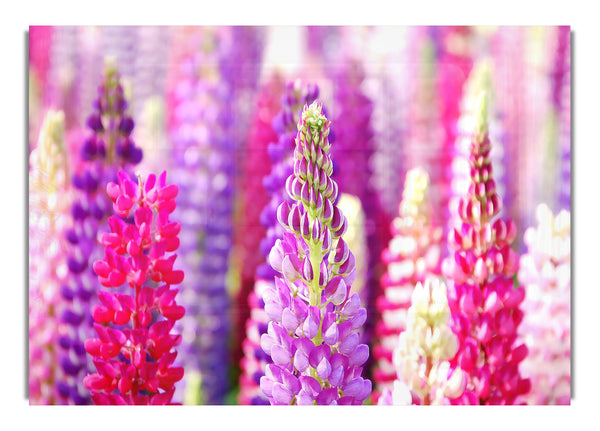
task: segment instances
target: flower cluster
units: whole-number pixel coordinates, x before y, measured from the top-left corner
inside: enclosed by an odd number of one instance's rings
[[[260,381],[260,387],[272,404],[361,404],[371,393],[371,381],[361,378],[362,366],[369,356],[368,346],[359,342],[359,331],[366,319],[366,310],[362,308],[358,294],[348,295],[356,273],[354,257],[341,237],[347,227],[347,220],[335,204],[338,192],[337,184],[330,178],[333,169],[328,138],[331,123],[322,113],[322,106],[318,101],[304,108],[298,127],[294,157],[294,171],[286,180],[286,191],[293,200],[291,207],[286,200],[278,207],[277,218],[285,230],[282,238],[277,240],[269,255],[271,266],[282,275],[275,278],[275,286],[267,289],[263,294],[266,312],[270,319],[267,332],[261,336],[261,347],[272,359]]]
[[[466,375],[460,368],[452,369],[448,360],[452,359],[458,350],[458,339],[449,326],[450,310],[447,303],[446,286],[437,278],[428,277],[423,284],[417,283],[412,295],[412,304],[408,312],[407,329],[400,334],[398,345],[394,351],[394,362],[399,376],[394,386],[394,392],[398,392],[402,382],[411,393],[412,403],[425,405],[438,404],[449,404],[449,399],[461,397],[466,385]],[[392,393],[389,388],[380,399],[382,404],[391,398],[397,398],[397,394]]]
[[[75,194],[71,210],[72,224],[65,234],[69,249],[67,262],[69,271],[68,279],[61,285],[61,293],[67,304],[60,318],[65,325],[58,343],[62,349],[61,362],[66,376],[65,380],[58,382],[58,390],[67,401],[77,404],[90,404],[89,392],[82,387],[81,382],[84,375],[91,370],[91,365],[87,360],[83,341],[93,335],[93,322],[90,310],[95,300],[94,294],[99,286],[97,278],[92,270],[91,262],[102,255],[97,246],[97,238],[100,226],[103,226],[111,212],[109,198],[103,189],[105,184],[116,179],[117,171],[140,162],[142,153],[132,140],[131,135],[134,125],[133,119],[126,113],[128,104],[124,97],[119,75],[113,62],[107,60],[102,83],[98,88],[98,96],[94,103],[94,110],[87,120],[87,125],[91,133],[80,148],[81,172],[75,174],[72,181],[75,189]]]
[[[270,196],[270,200],[261,213],[261,222],[268,229],[259,246],[266,261],[257,268],[254,289],[248,296],[248,303],[252,313],[246,323],[246,338],[243,342],[244,357],[241,362],[242,372],[240,379],[240,403],[245,404],[267,404],[268,400],[260,390],[260,379],[265,373],[265,366],[273,361],[261,348],[261,336],[267,332],[269,317],[265,312],[262,297],[264,291],[275,287],[274,279],[278,274],[267,261],[270,251],[277,240],[283,236],[284,229],[277,219],[277,210],[282,201],[292,204],[293,200],[286,192],[286,180],[293,172],[293,160],[294,140],[296,136],[297,124],[300,119],[302,108],[305,104],[311,104],[318,96],[319,87],[296,80],[287,83],[281,102],[281,110],[273,120],[272,127],[279,139],[269,145],[268,150],[272,163],[271,173],[263,178],[263,183]]]
[[[529,251],[521,257],[518,278],[525,288],[527,295],[523,305],[524,317],[520,332],[529,348],[529,353],[521,367],[523,375],[531,377],[532,389],[526,398],[529,404],[570,404],[571,373],[570,294],[571,280],[570,213],[563,209],[555,217],[545,203],[537,207],[537,226],[528,228],[524,235],[524,241]]]
[[[107,185],[107,192],[113,203],[114,212],[121,217],[111,216],[108,220],[110,231],[102,234],[100,241],[105,247],[105,258],[94,262],[93,268],[103,286],[116,289],[127,283],[134,291],[134,295],[103,290],[98,291],[99,304],[93,307],[94,327],[98,337],[85,340],[85,350],[92,356],[97,372],[87,375],[83,380],[84,386],[90,390],[95,404],[169,404],[175,391],[174,384],[183,378],[184,368],[172,366],[177,353],[171,350],[181,342],[181,336],[171,332],[173,326],[185,313],[185,308],[176,303],[177,289],[170,286],[183,282],[184,272],[173,268],[177,255],[165,253],[176,251],[179,246],[179,223],[168,220],[176,206],[177,184],[166,185],[166,171],[158,179],[151,173],[145,182],[140,178],[136,185],[123,170],[118,173],[118,184],[112,182]],[[126,219],[133,214],[133,222]]]
[[[494,87],[491,64],[490,60],[480,60],[474,66],[464,86],[463,95],[460,105],[460,115],[456,123],[456,139],[454,143],[453,159],[449,162],[451,166],[450,192],[447,207],[448,214],[447,221],[447,227],[449,232],[461,222],[457,210],[460,199],[467,192],[470,182],[470,174],[469,155],[473,130],[477,121],[478,97],[481,91],[485,91],[490,102],[488,106],[495,107],[492,91]],[[506,196],[505,177],[503,170],[504,148],[500,122],[494,113],[488,113],[488,117],[490,140],[501,145],[494,145],[490,151],[490,159],[493,164],[496,190],[499,195]],[[503,203],[506,204],[506,197]]]
[[[423,283],[428,275],[439,275],[441,271],[440,262],[442,231],[431,219],[431,207],[428,197],[429,178],[427,173],[418,167],[407,172],[402,201],[399,206],[399,216],[391,223],[392,240],[382,254],[382,261],[388,265],[388,270],[381,279],[383,293],[377,300],[377,308],[381,315],[376,330],[378,341],[374,349],[374,355],[377,361],[374,373],[378,391],[388,387],[395,378],[396,370],[392,363],[392,353],[397,346],[399,334],[406,328],[407,311],[410,306],[411,296],[417,283]]]
[[[186,376],[178,385],[177,400],[186,403],[223,404],[228,387],[229,345],[222,341],[230,335],[229,300],[227,289],[227,277],[233,230],[233,209],[236,142],[232,131],[237,125],[232,107],[233,82],[231,76],[224,76],[221,67],[227,60],[227,47],[223,40],[227,35],[226,29],[180,29],[190,32],[173,84],[173,99],[170,109],[173,113],[170,135],[173,143],[171,154],[173,162],[172,177],[180,188],[180,201],[176,214],[182,225],[182,229],[190,234],[181,237],[182,264],[189,288],[182,292],[181,301],[186,307],[186,316],[176,324],[182,335],[182,343],[176,364],[186,369]]]
[[[371,119],[373,112],[373,103],[363,90],[365,79],[365,69],[359,60],[348,56],[344,67],[337,70],[334,89],[335,127],[336,143],[332,148],[332,156],[336,161],[333,177],[339,186],[340,194],[349,194],[357,197],[365,213],[364,230],[367,247],[363,259],[359,264],[360,269],[365,272],[364,287],[360,289],[361,300],[371,315],[375,315],[375,299],[380,278],[386,269],[380,260],[380,256],[389,238],[388,226],[389,218],[385,217],[380,199],[370,179],[373,175],[371,161],[375,152]],[[373,336],[375,319],[366,322],[361,335],[361,342],[370,343]],[[371,364],[367,363],[364,368],[370,368]]]
[[[468,373],[468,382],[463,396],[454,402],[461,404],[513,404],[518,402],[518,396],[529,392],[530,381],[521,377],[518,364],[527,356],[527,348],[524,344],[516,345],[518,327],[524,316],[519,307],[524,298],[524,288],[514,286],[513,278],[518,269],[518,256],[509,246],[516,236],[516,226],[511,220],[493,219],[500,211],[502,203],[495,186],[490,159],[491,144],[488,136],[487,117],[487,98],[484,91],[479,97],[477,121],[469,155],[470,181],[468,192],[458,203],[458,213],[463,223],[448,234],[449,245],[453,252],[442,264],[443,273],[449,279],[448,300],[452,315],[452,326],[460,341],[459,351],[451,363]]]
[[[60,294],[60,287],[67,275],[66,256],[66,247],[62,240],[66,227],[70,197],[67,161],[64,137],[64,112],[49,110],[45,116],[39,136],[38,144],[30,156],[29,233],[30,237],[29,248],[30,255],[29,264],[29,396],[30,404],[58,404],[62,401],[55,384],[65,378],[59,362],[59,353],[56,347],[59,335],[60,317],[64,304]]]

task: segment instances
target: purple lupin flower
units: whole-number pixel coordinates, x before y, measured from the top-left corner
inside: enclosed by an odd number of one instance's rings
[[[61,349],[60,362],[66,376],[63,381],[58,382],[58,390],[67,403],[82,404],[89,404],[91,400],[89,393],[82,385],[83,376],[92,371],[92,364],[87,360],[83,341],[93,335],[93,321],[90,310],[98,286],[98,280],[92,269],[91,262],[101,256],[102,252],[98,242],[99,226],[104,225],[111,211],[111,203],[102,185],[115,180],[117,171],[138,163],[142,158],[142,151],[138,148],[130,137],[134,124],[132,118],[126,113],[127,105],[114,63],[107,61],[102,82],[98,89],[98,96],[94,103],[94,109],[86,122],[91,134],[80,148],[81,171],[73,176],[73,183],[75,196],[71,210],[72,226],[65,233],[69,248],[67,262],[69,273],[68,278],[61,287],[61,294],[67,303],[61,317],[65,330],[58,339]]]
[[[277,220],[277,209],[283,200],[293,205],[293,199],[288,196],[285,190],[286,180],[293,171],[293,152],[296,127],[303,106],[312,102],[318,97],[318,89],[315,85],[303,84],[299,81],[289,82],[281,99],[282,105],[281,110],[272,122],[272,127],[278,136],[278,140],[269,144],[268,152],[272,162],[271,172],[263,180],[263,185],[271,197],[261,214],[261,222],[267,229],[266,236],[260,241],[260,250],[267,261],[269,253],[278,238],[283,236],[284,230]],[[250,317],[246,323],[246,338],[243,342],[244,357],[241,362],[242,372],[240,379],[240,404],[269,404],[268,400],[259,388],[260,379],[265,373],[265,366],[273,361],[262,349],[260,343],[261,336],[266,333],[269,318],[264,310],[263,291],[275,288],[274,278],[279,274],[266,261],[257,268],[254,289],[248,296],[248,303],[250,307]]]
[[[356,196],[360,201],[365,212],[365,232],[367,247],[365,285],[360,294],[361,300],[366,306],[372,316],[375,312],[375,299],[379,289],[379,280],[386,270],[380,259],[384,246],[389,240],[389,220],[385,215],[378,195],[373,184],[371,162],[374,153],[373,132],[371,125],[371,118],[373,110],[373,102],[361,89],[365,79],[364,67],[358,60],[348,58],[346,65],[337,72],[334,92],[336,112],[336,138],[338,143],[332,148],[332,153],[337,163],[333,175],[339,185],[340,193],[346,193]],[[366,322],[361,338],[362,342],[369,343],[373,335],[375,319]],[[370,363],[364,366],[369,369]]]
[[[359,343],[359,332],[366,319],[366,309],[362,308],[358,294],[348,295],[356,274],[355,260],[347,245],[341,237],[347,228],[347,220],[335,204],[338,193],[337,184],[331,178],[333,163],[329,154],[330,146],[329,140],[330,122],[322,113],[322,104],[315,102],[305,107],[299,122],[294,155],[294,170],[286,182],[286,191],[294,202],[290,206],[286,200],[278,207],[277,218],[285,231],[272,248],[269,257],[270,265],[281,275],[275,276],[275,287],[266,289],[263,294],[266,312],[270,319],[267,331],[261,338],[261,347],[272,359],[260,381],[260,388],[273,405],[360,404],[371,394],[371,382],[362,378],[362,366],[369,357],[368,345]]]
[[[181,321],[183,342],[177,362],[186,368],[186,378],[180,382],[185,386],[183,403],[188,404],[223,404],[228,390],[228,367],[230,360],[229,346],[226,342],[231,330],[229,311],[230,301],[227,289],[228,265],[233,233],[233,212],[235,159],[238,142],[236,134],[239,125],[234,104],[234,80],[239,75],[228,67],[227,60],[231,47],[228,28],[216,29],[206,28],[199,32],[183,36],[186,47],[181,58],[181,73],[175,84],[173,105],[174,120],[172,126],[173,139],[174,179],[180,186],[181,201],[178,209],[183,231],[189,233],[182,236],[182,264],[190,287],[182,294],[182,302],[188,312]]]
[[[570,150],[571,144],[571,73],[570,57],[571,55],[570,38],[570,26],[560,26],[557,30],[557,47],[554,68],[552,72],[553,83],[552,88],[552,100],[556,110],[558,125],[559,155],[560,159],[559,166],[559,170],[560,180],[558,202],[559,208],[570,211],[571,205],[571,154]]]

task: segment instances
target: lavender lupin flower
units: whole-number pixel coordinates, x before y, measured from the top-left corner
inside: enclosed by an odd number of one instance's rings
[[[291,207],[285,200],[279,207],[277,213],[278,220],[285,230],[282,238],[277,240],[269,255],[270,264],[281,276],[275,277],[275,287],[266,289],[263,295],[265,310],[270,319],[267,332],[261,336],[261,347],[273,359],[273,364],[267,365],[265,374],[260,381],[261,389],[272,404],[285,405],[361,404],[371,394],[371,381],[361,378],[362,366],[369,357],[368,345],[359,344],[359,331],[366,319],[366,309],[362,308],[358,294],[348,295],[356,274],[355,260],[347,245],[341,237],[347,228],[347,220],[335,204],[338,192],[337,184],[330,178],[333,168],[328,137],[331,123],[322,113],[322,105],[315,101],[310,107],[306,106],[299,121],[294,154],[294,172],[286,180],[286,191],[293,200]]]
[[[98,88],[98,97],[94,102],[94,110],[87,120],[88,129],[92,132],[81,148],[80,156],[83,160],[81,172],[73,176],[73,184],[76,190],[71,212],[73,222],[71,228],[66,231],[66,238],[69,248],[67,261],[69,272],[68,278],[61,287],[61,294],[67,303],[61,317],[65,330],[59,338],[59,344],[62,349],[60,361],[66,376],[65,380],[58,382],[58,390],[68,403],[81,404],[89,404],[91,400],[88,390],[83,387],[82,380],[85,375],[91,372],[93,365],[87,360],[83,342],[94,334],[93,321],[90,311],[95,292],[99,286],[97,277],[92,270],[91,262],[103,254],[98,242],[99,226],[105,223],[111,212],[111,201],[101,185],[116,180],[117,171],[138,163],[142,157],[142,152],[130,137],[134,124],[132,118],[126,114],[127,102],[124,97],[117,70],[112,60],[106,62],[102,84]]]
[[[338,71],[334,95],[336,104],[336,139],[340,142],[333,147],[332,152],[337,162],[334,177],[339,185],[340,192],[355,195],[360,201],[365,212],[365,230],[367,246],[365,287],[361,293],[361,298],[370,312],[375,312],[375,300],[380,278],[386,270],[379,258],[389,238],[389,221],[384,212],[372,178],[373,174],[370,164],[374,154],[373,133],[371,122],[373,103],[361,89],[365,81],[364,68],[360,62],[349,58],[346,67]],[[361,341],[368,343],[373,336],[374,322],[366,321]]]
[[[187,404],[223,404],[228,387],[229,347],[225,341],[230,333],[230,320],[227,315],[229,303],[226,281],[232,234],[233,191],[233,176],[235,172],[233,131],[237,125],[233,111],[233,76],[224,76],[220,67],[228,51],[222,39],[227,35],[226,28],[221,32],[208,28],[184,38],[185,45],[189,47],[181,59],[181,74],[176,80],[173,103],[174,121],[172,125],[173,139],[174,180],[179,184],[181,200],[178,209],[183,231],[191,234],[182,236],[182,263],[190,288],[182,293],[182,303],[187,308],[186,316],[181,320],[182,348],[175,363],[186,368],[186,376],[180,383],[185,386],[184,399],[176,399]]]
[[[570,211],[571,205],[571,154],[570,150],[571,142],[571,71],[570,58],[571,54],[570,39],[570,26],[562,26],[557,29],[557,50],[555,60],[554,68],[552,72],[552,100],[556,111],[558,124],[560,161],[559,168],[560,181],[558,201],[559,207]]]
[[[312,102],[318,97],[318,88],[314,85],[302,84],[299,80],[286,84],[286,90],[282,97],[282,108],[273,121],[272,126],[279,139],[269,145],[268,150],[272,163],[271,173],[264,178],[263,183],[271,197],[261,214],[261,221],[268,229],[260,244],[260,248],[266,261],[257,268],[254,289],[248,296],[248,303],[250,307],[250,317],[246,323],[246,338],[243,342],[244,357],[241,362],[242,372],[240,379],[240,403],[245,404],[269,404],[268,400],[260,390],[259,383],[267,364],[272,362],[271,358],[262,351],[260,338],[267,332],[269,317],[264,311],[263,292],[269,288],[276,288],[274,279],[278,274],[267,261],[271,249],[277,240],[283,236],[284,230],[277,220],[277,208],[283,200],[293,205],[293,199],[287,195],[285,187],[287,177],[293,173],[293,154],[296,126],[301,114],[302,106]]]

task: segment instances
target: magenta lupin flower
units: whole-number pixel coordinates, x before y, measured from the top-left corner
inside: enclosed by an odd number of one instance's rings
[[[448,280],[448,301],[452,314],[452,328],[459,338],[459,350],[452,362],[468,374],[468,380],[464,395],[454,402],[461,404],[514,404],[519,402],[518,396],[528,393],[530,386],[530,381],[521,377],[518,364],[527,356],[527,348],[524,344],[516,345],[517,330],[523,318],[523,313],[519,307],[524,298],[524,288],[514,286],[513,278],[518,269],[518,256],[509,246],[516,236],[516,228],[512,220],[494,219],[503,206],[494,183],[490,158],[491,143],[488,136],[487,115],[487,99],[485,91],[479,97],[477,121],[469,155],[470,183],[467,194],[461,198],[457,208],[462,224],[450,232],[448,239],[451,253],[443,262],[442,269]]]
[[[170,404],[175,390],[174,384],[183,378],[184,368],[171,366],[178,354],[172,349],[181,342],[181,336],[171,331],[176,321],[184,316],[186,309],[176,303],[177,289],[170,286],[183,282],[184,271],[173,269],[177,254],[172,254],[179,246],[180,224],[169,219],[176,206],[177,185],[166,183],[166,171],[158,179],[151,173],[145,182],[140,178],[136,185],[123,170],[118,173],[118,184],[112,182],[105,188],[113,203],[114,212],[121,217],[111,216],[108,221],[111,231],[103,234],[100,241],[105,247],[104,259],[95,261],[93,267],[102,285],[109,288],[118,288],[127,283],[134,291],[133,295],[105,290],[98,290],[99,304],[93,308],[94,327],[98,337],[85,340],[85,350],[92,356],[97,372],[87,375],[83,380],[84,386],[91,391],[92,398],[96,404]]]
[[[411,304],[411,297],[417,283],[423,283],[428,275],[441,275],[441,251],[442,229],[434,223],[431,217],[432,208],[429,199],[429,174],[420,168],[415,168],[407,172],[402,199],[398,209],[400,215],[391,222],[390,229],[393,237],[388,246],[383,252],[381,257],[388,269],[381,279],[382,294],[377,299],[376,305],[381,317],[376,326],[377,341],[373,354],[377,361],[374,372],[378,393],[390,388],[398,372],[392,363],[392,354],[398,343],[398,337],[407,327],[407,312]]]
[[[323,115],[321,103],[315,102],[305,107],[299,122],[294,155],[294,170],[287,180],[285,189],[294,202],[290,205],[285,201],[278,207],[277,216],[285,231],[272,248],[269,257],[270,264],[281,276],[275,276],[275,286],[266,289],[263,295],[265,310],[270,319],[267,332],[261,336],[261,347],[272,359],[260,381],[260,387],[272,404],[285,405],[361,404],[371,394],[371,382],[362,378],[362,366],[369,357],[368,345],[359,344],[359,331],[366,319],[366,309],[361,307],[358,294],[349,295],[351,285],[356,275],[355,260],[347,245],[341,237],[347,227],[347,220],[335,204],[338,192],[337,184],[330,177],[333,170],[333,163],[329,155],[330,145],[329,141],[330,121]]]

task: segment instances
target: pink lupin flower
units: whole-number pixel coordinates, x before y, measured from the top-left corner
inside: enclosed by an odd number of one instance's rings
[[[563,209],[555,216],[546,204],[539,204],[536,213],[538,226],[528,228],[523,237],[528,250],[521,258],[518,279],[525,287],[527,294],[523,307],[525,314],[520,331],[529,349],[529,354],[522,364],[523,375],[531,377],[532,389],[527,398],[528,404],[570,404],[571,365],[570,300],[571,274],[570,213]]]
[[[378,391],[389,388],[396,376],[396,370],[392,363],[392,352],[397,347],[399,334],[406,328],[407,311],[410,306],[412,293],[417,283],[424,282],[428,275],[441,275],[440,263],[442,228],[434,225],[431,219],[431,206],[428,198],[429,186],[429,176],[423,169],[417,168],[407,172],[402,201],[399,206],[399,216],[391,223],[392,240],[382,254],[382,260],[389,267],[381,280],[383,293],[376,302],[377,308],[382,316],[376,327],[378,341],[374,349],[374,355],[377,361],[374,374]]]
[[[462,396],[452,403],[465,404],[514,404],[519,402],[519,396],[526,394],[530,388],[530,381],[521,377],[518,366],[527,354],[527,347],[523,344],[517,345],[517,329],[524,315],[519,306],[524,298],[524,288],[514,286],[513,278],[518,269],[518,255],[509,247],[516,236],[516,228],[512,220],[493,219],[501,210],[502,202],[494,183],[490,158],[491,143],[488,136],[487,113],[487,97],[484,91],[479,97],[477,121],[469,155],[470,183],[466,195],[461,198],[458,204],[458,212],[462,223],[450,232],[448,238],[451,254],[442,264],[443,273],[448,279],[448,301],[452,316],[452,328],[460,340],[458,352],[452,361],[453,366],[462,368],[468,375],[467,386]]]
[[[120,170],[117,183],[108,183],[107,193],[112,201],[115,213],[122,217],[111,216],[108,221],[111,231],[103,234],[100,241],[105,247],[105,258],[94,262],[93,268],[103,286],[115,289],[126,283],[134,290],[134,295],[98,290],[99,304],[93,308],[94,327],[99,338],[86,339],[85,350],[92,356],[97,372],[86,376],[83,382],[96,404],[170,404],[175,390],[174,384],[183,378],[184,368],[171,366],[178,353],[171,350],[181,342],[181,336],[171,332],[175,322],[183,317],[185,309],[174,301],[178,291],[170,286],[183,282],[184,271],[173,269],[176,254],[166,255],[179,247],[179,223],[170,221],[169,216],[176,207],[177,185],[166,185],[166,171],[158,179],[151,173],[145,182],[139,179],[138,185]],[[157,313],[165,318],[156,319]]]
[[[30,404],[61,404],[61,398],[56,388],[56,382],[62,380],[64,376],[56,346],[59,338],[60,316],[64,308],[64,301],[60,294],[60,287],[68,272],[66,260],[66,249],[62,238],[66,229],[71,195],[68,179],[68,170],[64,134],[64,112],[51,110],[46,113],[39,136],[38,144],[30,155],[29,196],[29,239],[30,243],[29,274],[29,398]]]

